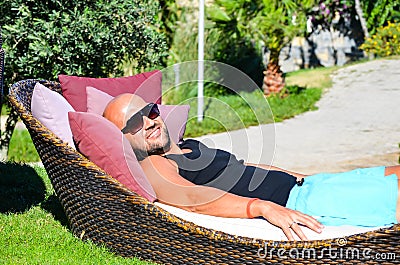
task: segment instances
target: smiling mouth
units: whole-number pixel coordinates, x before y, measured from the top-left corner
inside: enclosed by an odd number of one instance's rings
[[[147,139],[155,138],[159,136],[160,134],[161,128],[159,127],[155,128],[147,137]]]

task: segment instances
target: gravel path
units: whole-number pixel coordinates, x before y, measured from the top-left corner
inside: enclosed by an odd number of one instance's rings
[[[399,163],[400,123],[400,60],[376,60],[364,63],[346,67],[339,70],[333,75],[333,86],[325,93],[317,104],[318,110],[305,113],[280,123],[259,126],[227,133],[203,136],[198,138],[208,145],[231,151],[239,157],[251,162],[271,163],[280,167],[308,174],[320,172],[335,172],[344,171],[359,167],[365,167],[381,165],[394,165]]]

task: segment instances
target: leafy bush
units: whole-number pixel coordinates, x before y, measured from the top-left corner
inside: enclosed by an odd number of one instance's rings
[[[49,0],[0,0],[0,24],[3,28],[4,47],[6,52],[6,79],[9,83],[28,78],[36,78],[53,79],[60,73],[75,75],[84,75],[96,77],[104,77],[123,74],[121,66],[125,61],[132,61],[137,70],[146,69],[159,64],[166,51],[165,38],[158,31],[157,13],[159,8],[158,1],[152,1],[136,0],[132,1],[118,0],[105,1],[101,0]]]
[[[381,27],[385,25],[387,21],[398,22],[400,19],[400,9],[399,11],[400,2],[397,0],[363,0],[362,3],[363,12],[365,17],[367,21],[368,30],[370,31],[370,34],[376,34],[379,27]]]
[[[382,57],[394,55],[400,55],[400,23],[391,23],[389,22],[387,26],[380,27],[377,29],[376,34],[369,38],[365,40],[364,44],[361,45],[361,49],[362,49],[369,53],[373,53],[378,56]]]

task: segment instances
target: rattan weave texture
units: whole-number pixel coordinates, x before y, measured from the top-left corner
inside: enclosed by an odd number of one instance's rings
[[[83,240],[90,240],[97,244],[105,245],[113,252],[123,256],[131,257],[135,256],[162,264],[334,264],[400,264],[400,224],[389,228],[338,239],[303,242],[269,241],[235,236],[204,228],[176,217],[124,187],[87,159],[57,137],[31,115],[30,107],[32,91],[37,81],[61,94],[60,83],[43,80],[24,80],[14,84],[10,90],[9,99],[28,129],[57,195],[69,220],[73,234]],[[395,259],[384,260],[372,259],[376,253],[385,253],[392,258],[395,254]]]
[[[2,47],[2,43],[3,43],[2,39],[1,28],[0,29],[0,108],[1,110],[3,100],[4,92],[3,88],[4,82],[4,55],[5,53]]]

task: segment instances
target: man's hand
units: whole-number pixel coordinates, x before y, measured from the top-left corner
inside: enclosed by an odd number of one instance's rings
[[[301,226],[305,226],[318,233],[322,233],[323,225],[314,218],[308,215],[302,213],[298,211],[292,210],[279,205],[272,202],[259,200],[253,204],[252,211],[255,215],[253,216],[262,216],[272,224],[278,227],[280,227],[288,239],[289,240],[294,240],[293,236],[292,231],[302,240],[307,240],[307,238],[302,231]]]

